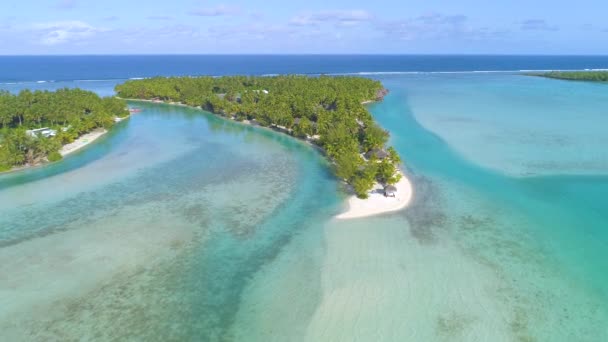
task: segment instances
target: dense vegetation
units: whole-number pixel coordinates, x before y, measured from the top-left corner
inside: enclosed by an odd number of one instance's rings
[[[310,141],[322,147],[334,165],[336,175],[352,185],[358,196],[365,198],[376,180],[384,184],[395,184],[399,178],[396,168],[400,161],[398,154],[391,148],[384,150],[389,134],[377,125],[362,103],[369,100],[379,100],[386,94],[380,82],[364,78],[348,77],[318,77],[294,76],[263,77],[232,76],[228,77],[180,77],[166,78],[162,77],[140,80],[131,80],[116,87],[117,94],[122,98],[151,99],[181,103],[202,108],[216,114],[241,121],[248,120],[263,126],[271,127]]]
[[[46,160],[55,161],[62,158],[58,151],[64,144],[69,143],[84,133],[99,127],[109,127],[114,124],[114,117],[128,115],[125,102],[115,98],[101,98],[93,92],[76,89],[61,89],[54,92],[22,90],[17,96],[0,90],[0,171],[5,171],[17,166],[37,164]],[[47,137],[41,135],[35,136],[27,134],[27,130],[41,128],[48,127],[56,131],[56,135]]]
[[[552,72],[538,73],[531,73],[527,75],[534,76],[538,76],[542,77],[558,79],[567,80],[586,81],[601,82],[608,82],[608,71],[550,71]]]

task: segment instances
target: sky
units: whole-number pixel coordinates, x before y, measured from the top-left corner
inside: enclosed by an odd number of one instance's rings
[[[93,54],[399,54],[608,54],[608,0],[401,0],[395,1],[345,0],[309,0],[300,2],[286,0],[214,1],[184,0],[0,0],[0,55]]]

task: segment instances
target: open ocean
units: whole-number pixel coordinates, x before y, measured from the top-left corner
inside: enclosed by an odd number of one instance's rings
[[[208,75],[215,76],[241,74],[252,75],[297,74],[315,75],[320,74],[362,74],[413,72],[474,72],[495,71],[559,70],[608,69],[608,56],[518,56],[448,55],[315,55],[169,55],[134,56],[109,56],[0,56],[0,83],[82,81],[121,80],[125,79],[158,76],[193,76]]]
[[[380,80],[391,91],[384,101],[368,106],[377,121],[391,133],[391,144],[399,150],[414,187],[414,202],[406,210],[381,216],[342,221],[333,218],[344,206],[345,195],[322,157],[310,147],[284,135],[227,121],[199,110],[165,105],[131,103],[143,109],[97,142],[56,164],[0,176],[0,341],[89,340],[218,341],[608,341],[608,94],[608,84],[560,81],[521,75],[522,70],[608,69],[608,56],[84,56],[20,57],[0,57],[0,90],[80,88],[111,96],[114,86],[124,80],[158,75],[305,74],[359,75]]]

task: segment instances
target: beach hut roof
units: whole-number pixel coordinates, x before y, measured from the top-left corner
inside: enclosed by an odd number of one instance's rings
[[[373,156],[374,156],[379,159],[383,159],[388,157],[388,152],[383,149],[375,148],[366,153],[365,155],[367,159],[369,159]]]
[[[397,192],[397,188],[393,185],[387,185],[384,189],[385,192],[388,193],[392,193]]]

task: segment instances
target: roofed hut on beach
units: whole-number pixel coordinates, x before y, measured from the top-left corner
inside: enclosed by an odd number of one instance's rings
[[[382,159],[380,160],[387,158],[389,155],[387,151],[383,149],[378,148],[374,148],[366,153],[365,155],[366,159],[372,159],[370,158],[375,157],[378,159]]]
[[[393,185],[386,185],[388,186],[384,187],[384,196],[387,197],[394,197],[396,196],[397,188]]]

